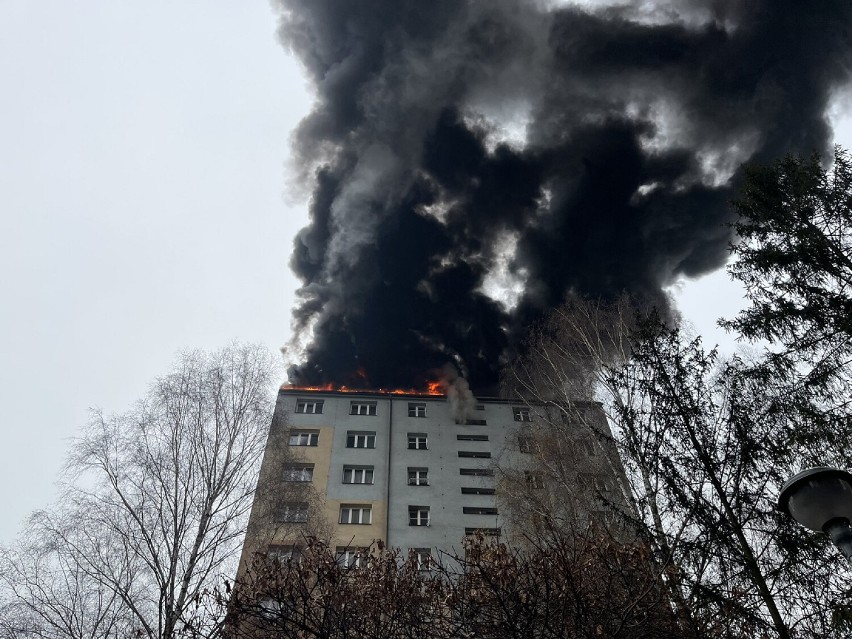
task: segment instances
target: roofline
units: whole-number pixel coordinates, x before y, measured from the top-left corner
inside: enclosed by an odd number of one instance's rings
[[[447,394],[435,394],[413,391],[400,391],[377,389],[357,389],[347,390],[333,389],[303,388],[295,387],[284,384],[279,389],[279,394],[287,395],[353,397],[391,399],[395,398],[425,400],[447,400]],[[509,398],[484,396],[484,397],[476,396],[476,402],[481,403],[527,405],[546,405],[550,402],[534,401],[529,401],[519,397]],[[579,400],[574,403],[580,405],[600,405],[600,402],[594,401]]]

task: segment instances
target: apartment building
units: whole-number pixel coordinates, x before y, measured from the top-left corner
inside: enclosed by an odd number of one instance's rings
[[[492,398],[478,400],[461,411],[444,396],[377,392],[310,391],[281,387],[244,550],[244,561],[250,553],[290,554],[309,533],[329,540],[345,562],[358,549],[380,540],[393,547],[415,550],[424,559],[441,551],[461,550],[462,538],[478,530],[487,535],[507,535],[510,521],[499,509],[495,468],[523,468],[530,463],[535,422],[546,417],[547,406],[538,410],[518,401]],[[539,473],[531,470],[520,475],[535,488],[542,481]],[[585,444],[591,457],[595,452],[587,440]],[[607,424],[598,410],[603,427]]]

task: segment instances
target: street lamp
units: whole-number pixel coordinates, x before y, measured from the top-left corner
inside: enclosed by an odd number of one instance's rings
[[[852,561],[852,473],[839,469],[827,467],[815,467],[800,472],[786,482],[782,487],[778,500],[778,509],[790,515],[801,525],[813,531],[826,533],[848,560]]]

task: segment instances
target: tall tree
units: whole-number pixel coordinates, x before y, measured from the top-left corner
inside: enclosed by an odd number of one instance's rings
[[[118,617],[129,622],[138,636],[160,639],[171,639],[189,627],[200,636],[215,634],[220,620],[196,615],[196,601],[223,574],[235,569],[272,413],[274,358],[258,346],[234,346],[211,354],[192,352],[183,354],[171,373],[155,380],[144,399],[125,414],[107,416],[95,411],[85,432],[73,445],[67,466],[69,478],[59,507],[36,518],[33,530],[58,553],[60,566],[68,566],[68,574],[82,574],[93,588],[89,595],[103,593]],[[31,572],[38,565],[23,547],[8,557],[16,565],[29,565],[18,573],[30,575],[40,589],[43,575]],[[34,610],[41,605],[30,590],[15,589],[15,601]],[[84,605],[80,615],[97,615],[97,610]],[[7,586],[15,588],[14,576],[3,573]],[[106,632],[90,636],[113,636]]]
[[[751,304],[734,319],[723,323],[746,338],[761,338],[803,354],[817,354],[822,357],[848,357],[852,341],[852,160],[846,150],[836,146],[832,165],[826,169],[816,153],[808,158],[789,156],[770,165],[754,165],[747,168],[744,186],[734,203],[738,218],[734,225],[737,241],[732,247],[734,259],[728,273],[744,284],[746,295]]]
[[[706,351],[699,340],[686,338],[680,329],[651,318],[626,319],[622,302],[611,305],[572,299],[531,339],[527,357],[515,362],[506,379],[527,397],[562,407],[577,406],[577,387],[562,382],[561,372],[581,364],[591,384],[585,386],[604,407],[613,426],[612,437],[622,456],[636,513],[636,531],[650,542],[685,627],[716,632],[721,622],[730,634],[763,634],[780,637],[820,637],[831,631],[834,617],[845,597],[835,558],[822,540],[785,525],[772,508],[780,485],[797,467],[803,407],[814,407],[808,386],[792,387],[761,362],[742,355],[723,362],[714,350]],[[609,434],[589,422],[586,430],[606,445]],[[551,422],[549,431],[559,437],[559,422]],[[548,463],[553,445],[541,448]]]
[[[817,154],[807,157],[788,156],[770,165],[755,165],[747,168],[745,183],[735,204],[737,241],[732,247],[731,276],[743,283],[749,304],[736,318],[719,322],[747,340],[764,340],[765,350],[760,366],[754,366],[751,374],[785,387],[798,414],[796,445],[802,465],[848,465],[852,452],[849,388],[852,381],[852,159],[846,150],[836,146],[832,164],[825,166]]]

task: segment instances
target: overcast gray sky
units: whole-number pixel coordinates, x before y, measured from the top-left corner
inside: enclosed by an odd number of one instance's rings
[[[287,267],[293,234],[306,222],[305,203],[285,200],[288,133],[311,104],[298,68],[275,38],[276,16],[267,3],[208,0],[117,2],[106,0],[0,0],[0,327],[0,542],[11,540],[29,511],[50,504],[69,438],[86,422],[88,407],[120,412],[143,394],[150,380],[166,371],[180,348],[218,348],[234,339],[260,342],[275,350],[289,339],[289,312],[296,283]],[[677,289],[685,315],[713,340],[721,338],[711,330],[716,317],[736,310],[738,297],[720,273]],[[850,144],[849,119],[843,121],[838,140]]]
[[[273,349],[286,342],[294,281],[287,267],[292,235],[306,220],[305,206],[289,207],[284,198],[288,131],[311,104],[298,69],[275,39],[276,17],[267,3],[187,0],[133,2],[40,0],[1,0],[0,5],[0,313],[0,501],[0,542],[11,538],[28,512],[51,501],[68,440],[86,420],[88,406],[119,412],[143,394],[149,381],[166,370],[181,348],[217,348],[234,339],[262,342]]]

